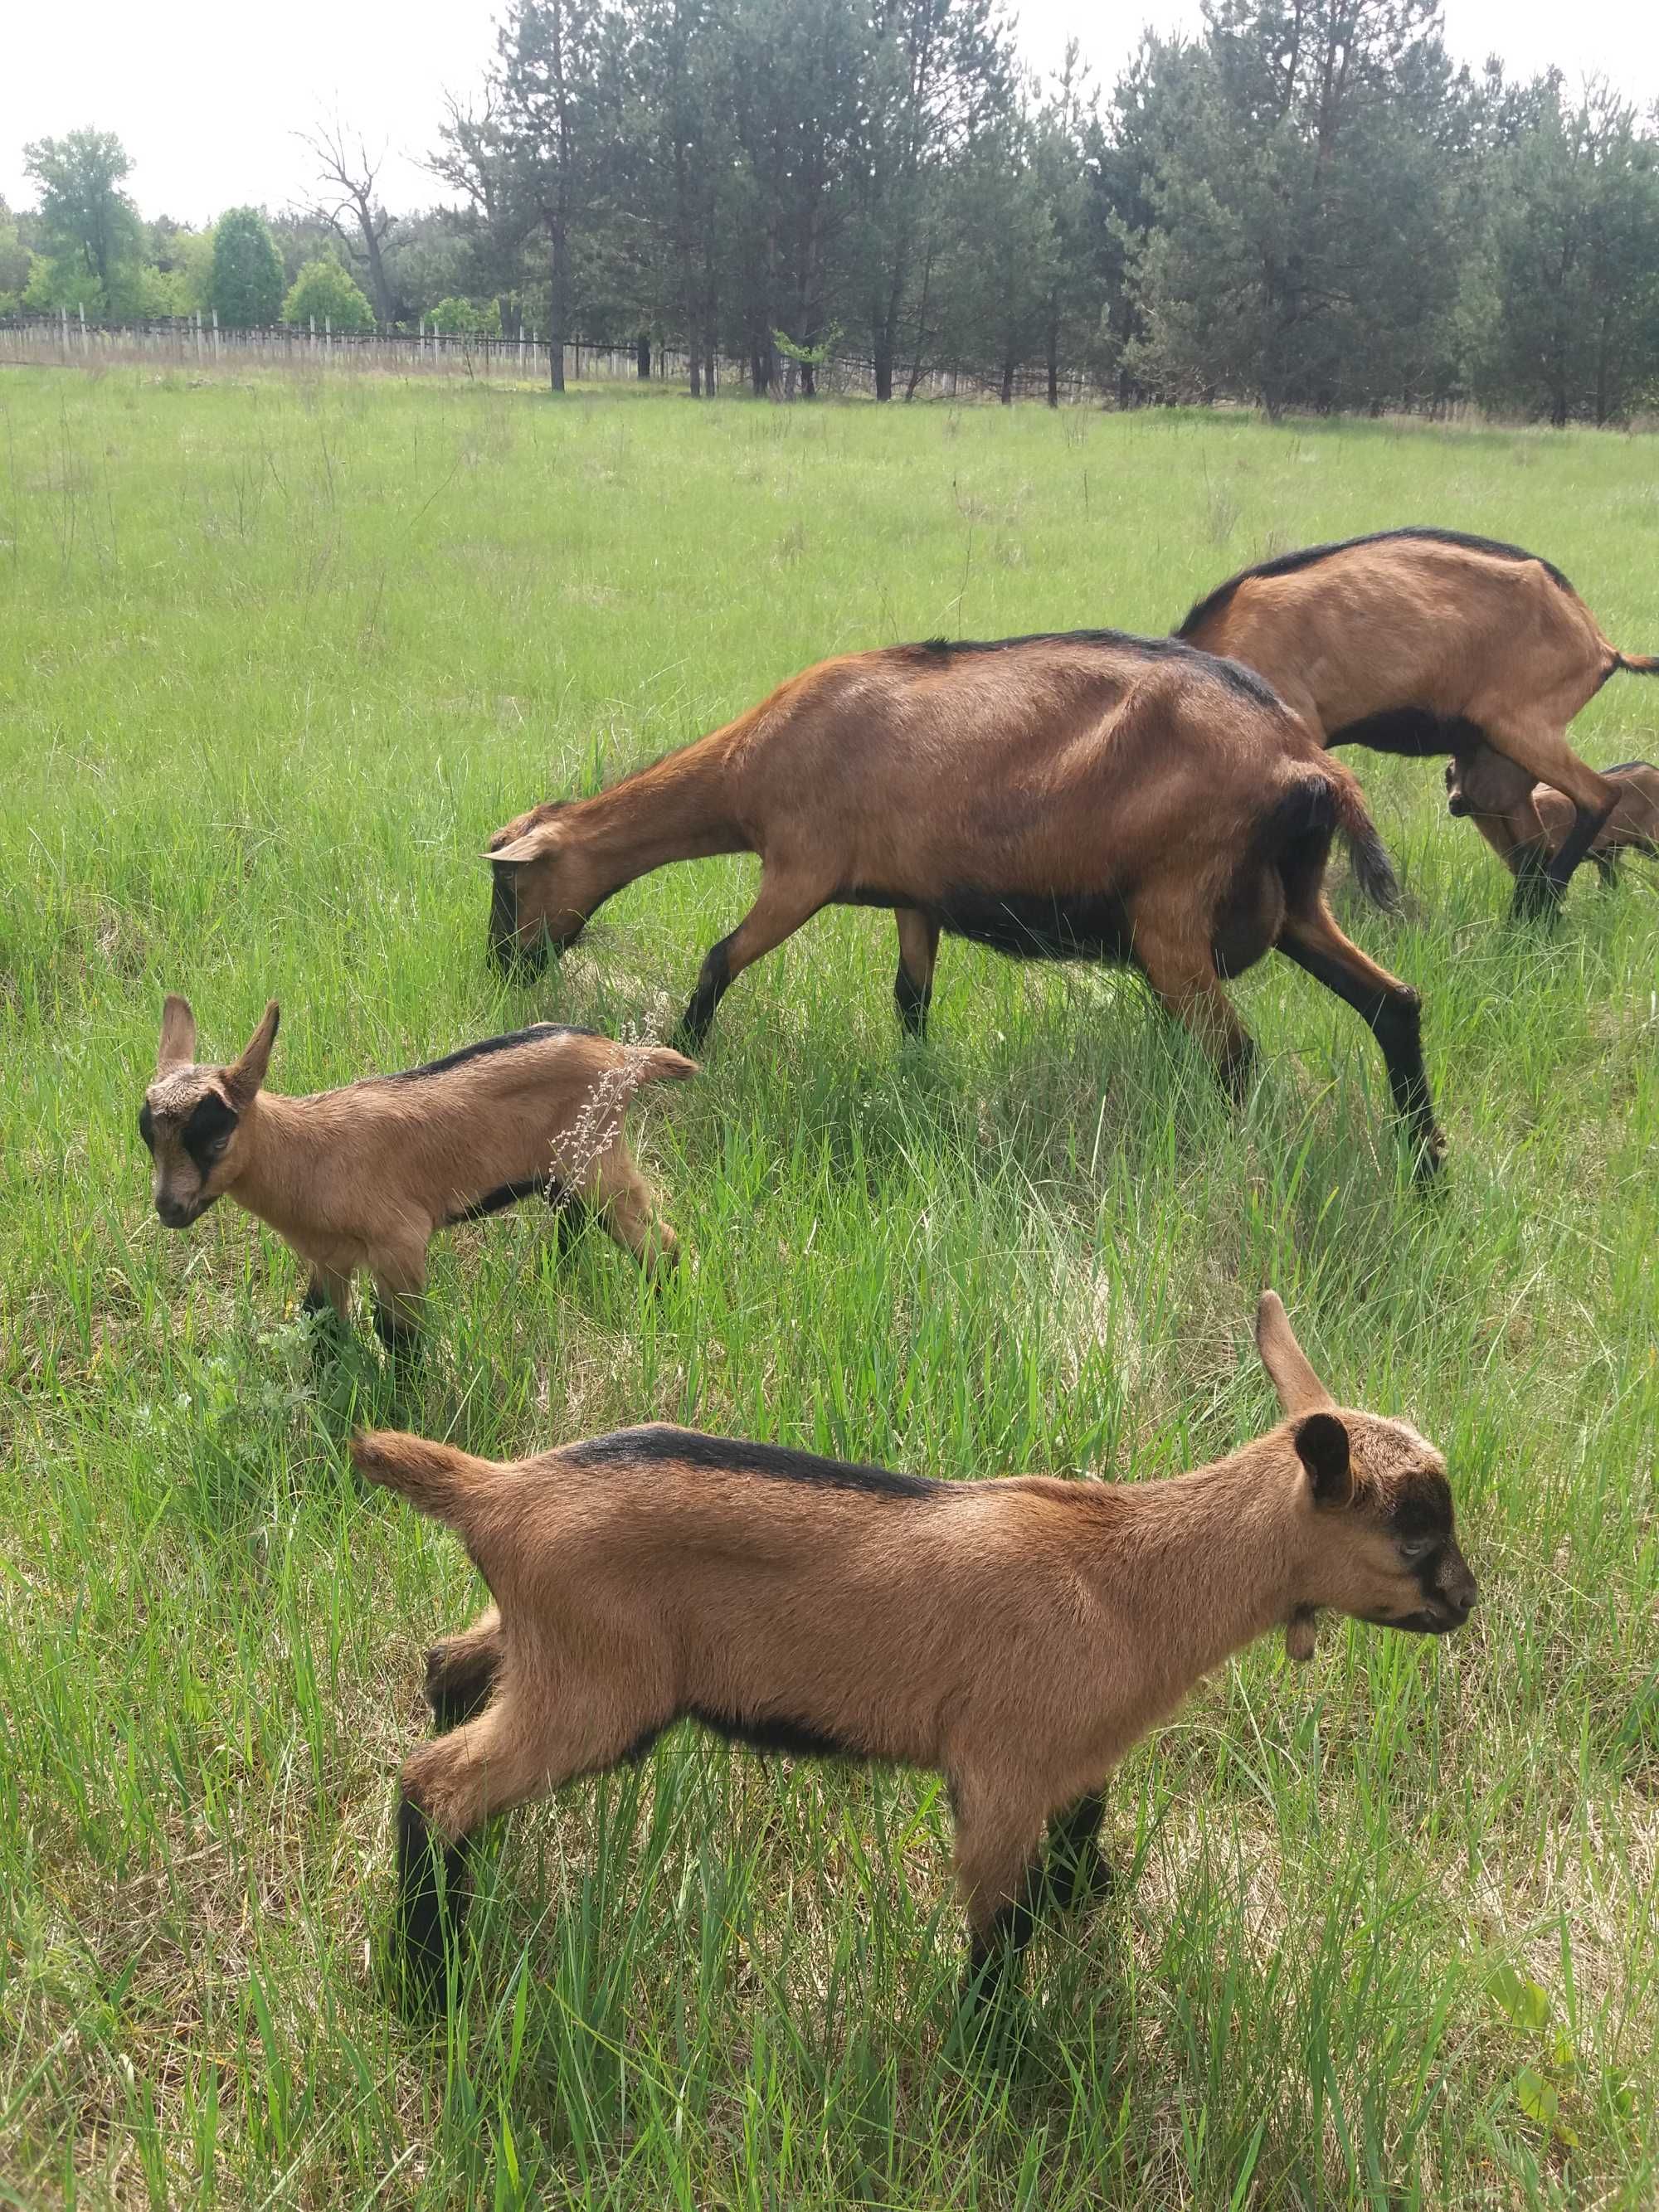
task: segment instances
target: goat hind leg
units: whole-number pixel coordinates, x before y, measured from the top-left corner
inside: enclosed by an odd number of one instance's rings
[[[1105,1887],[1111,1875],[1099,1848],[1099,1832],[1105,1808],[1104,1792],[1091,1790],[1049,1822],[1046,1846],[1045,1875],[1048,1895],[1061,1911],[1087,1904]]]
[[[371,1267],[374,1289],[374,1326],[381,1341],[393,1356],[415,1352],[418,1348],[424,1304],[425,1246],[377,1257]]]
[[[1189,1030],[1210,1056],[1219,1082],[1237,1104],[1243,1103],[1254,1057],[1254,1046],[1226,995],[1208,945],[1193,945],[1142,925],[1136,933],[1135,956],[1151,987],[1168,1012]]]
[[[1568,744],[1563,728],[1524,718],[1496,726],[1489,717],[1484,726],[1488,744],[1531,776],[1563,794],[1575,807],[1575,820],[1559,847],[1545,859],[1539,887],[1522,905],[1522,878],[1518,869],[1514,912],[1536,911],[1539,906],[1559,905],[1571,876],[1613,812],[1620,795],[1618,785],[1577,757]]]
[[[1310,908],[1286,914],[1275,948],[1355,1009],[1370,1027],[1384,1057],[1395,1109],[1407,1126],[1413,1143],[1417,1173],[1427,1176],[1438,1170],[1445,1145],[1437,1124],[1420,1043],[1420,998],[1416,991],[1369,959],[1340,930],[1322,898]]]
[[[436,1643],[426,1654],[425,1694],[438,1729],[443,1732],[469,1721],[485,1707],[494,1690],[503,1653],[499,1609],[492,1604],[466,1632]]]

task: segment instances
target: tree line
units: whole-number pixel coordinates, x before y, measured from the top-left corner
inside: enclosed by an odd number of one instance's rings
[[[1437,410],[1464,402],[1555,422],[1617,422],[1659,400],[1659,109],[1643,115],[1604,82],[1571,93],[1556,70],[1523,82],[1451,63],[1436,0],[1207,0],[1196,38],[1147,36],[1110,92],[1092,84],[1074,49],[1046,83],[1024,70],[996,0],[509,0],[479,96],[451,102],[430,161],[444,204],[400,216],[384,206],[374,159],[338,123],[308,134],[318,189],[301,210],[231,210],[206,232],[137,216],[118,140],[87,131],[26,149],[37,206],[0,219],[0,307],[69,306],[113,315],[213,309],[231,324],[330,315],[336,329],[422,324],[636,346],[644,372],[671,349],[701,395],[734,362],[753,392],[811,396],[830,357],[861,358],[881,401],[908,396],[944,368],[1010,398],[1034,368],[1053,401],[1079,376],[1121,403],[1235,399],[1286,410]]]

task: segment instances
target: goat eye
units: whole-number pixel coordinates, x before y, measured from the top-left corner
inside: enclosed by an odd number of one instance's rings
[[[154,1152],[154,1121],[151,1111],[147,1104],[141,1110],[137,1119],[138,1133],[145,1146]]]
[[[1437,1540],[1431,1537],[1404,1541],[1398,1546],[1402,1558],[1408,1562],[1416,1563],[1426,1559],[1437,1547]]]

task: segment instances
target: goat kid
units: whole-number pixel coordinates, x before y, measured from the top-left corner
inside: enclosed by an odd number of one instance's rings
[[[661,1733],[685,1717],[763,1751],[839,1755],[937,1770],[947,1778],[956,1821],[955,1865],[972,1933],[971,1971],[1018,1954],[1046,1896],[1071,1904],[1097,1884],[1104,1785],[1115,1763],[1212,1668],[1276,1625],[1296,1658],[1311,1656],[1318,1609],[1416,1633],[1458,1628],[1475,1602],[1476,1586],[1456,1542],[1443,1460],[1407,1423],[1338,1407],[1300,1350],[1277,1296],[1267,1291],[1257,1310],[1256,1340],[1287,1418],[1269,1433],[1214,1464],[1176,1480],[1122,1485],[1030,1478],[942,1482],[660,1426],[638,1427],[501,1465],[397,1431],[358,1436],[350,1448],[359,1470],[458,1532],[495,1601],[471,1629],[428,1654],[428,1694],[441,1727],[455,1726],[404,1760],[398,1816],[399,1959],[416,1989],[435,1994],[467,1900],[469,1841],[492,1815],[644,1754]]]
[[[1566,742],[1567,724],[1616,671],[1659,674],[1659,656],[1626,655],[1613,646],[1561,570],[1516,546],[1453,532],[1417,526],[1300,550],[1237,574],[1190,609],[1176,635],[1206,651],[1231,655],[1260,672],[1330,747],[1352,744],[1410,756],[1471,752],[1483,744],[1509,768],[1495,806],[1474,816],[1479,829],[1516,878],[1512,912],[1520,916],[1553,908],[1619,801],[1617,783],[1581,760]],[[1533,794],[1540,782],[1561,793],[1572,809],[1571,826],[1557,843],[1547,836]]]
[[[1626,850],[1659,860],[1659,766],[1635,760],[1600,771],[1620,789],[1614,811],[1595,836],[1586,855],[1607,885],[1617,883],[1620,855]],[[1455,817],[1502,820],[1514,808],[1516,769],[1485,745],[1448,762],[1445,772],[1449,811]],[[1550,851],[1557,851],[1571,831],[1575,813],[1571,803],[1545,784],[1537,784],[1529,792]]]
[[[435,1231],[495,1212],[532,1194],[590,1206],[611,1236],[648,1268],[672,1259],[677,1242],[629,1150],[621,1125],[629,1100],[645,1082],[689,1079],[696,1065],[671,1049],[622,1044],[592,1034],[545,1024],[470,1046],[430,1065],[304,1097],[276,1097],[263,1089],[280,1014],[273,1000],[240,1057],[226,1066],[196,1063],[196,1023],[187,1000],[170,994],[165,1001],[156,1072],[139,1117],[139,1132],[154,1160],[154,1206],[165,1226],[183,1230],[225,1194],[272,1227],[312,1269],[305,1307],[345,1315],[353,1272],[366,1268],[375,1284],[377,1328],[389,1345],[407,1340],[418,1327],[428,1243]]]
[[[1368,959],[1337,927],[1322,893],[1330,837],[1340,830],[1374,899],[1386,904],[1397,889],[1358,787],[1257,676],[1174,641],[1092,631],[977,645],[938,641],[844,656],[805,671],[734,722],[586,799],[538,805],[492,836],[491,952],[505,965],[539,964],[548,945],[568,947],[607,897],[638,877],[677,860],[751,850],[763,860],[758,896],[746,918],[708,952],[681,1028],[687,1042],[700,1040],[735,976],[830,903],[891,906],[899,928],[896,1006],[909,1031],[925,1026],[941,931],[1018,957],[1109,959],[1138,966],[1167,1010],[1194,1031],[1236,1095],[1244,1088],[1251,1047],[1221,986],[1275,948],[1352,1006],[1376,1034],[1420,1166],[1431,1170],[1442,1149],[1422,1062],[1418,994]]]

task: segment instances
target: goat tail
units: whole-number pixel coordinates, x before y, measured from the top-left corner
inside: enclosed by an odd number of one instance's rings
[[[481,1486],[492,1486],[501,1471],[490,1462],[478,1459],[451,1445],[398,1431],[361,1431],[349,1441],[350,1455],[359,1473],[370,1481],[403,1494],[420,1510],[453,1528],[462,1528],[470,1522]]]
[[[1614,659],[1615,668],[1628,672],[1647,675],[1659,675],[1659,654],[1649,655],[1635,655],[1626,654],[1615,649]]]
[[[1329,788],[1337,827],[1348,850],[1355,880],[1363,895],[1373,904],[1387,913],[1399,914],[1403,904],[1401,888],[1389,855],[1365,805],[1358,779],[1339,763],[1327,760],[1326,768],[1334,772]]]
[[[635,1082],[640,1084],[654,1081],[686,1081],[699,1073],[699,1064],[671,1048],[656,1045],[629,1047],[629,1070]]]

